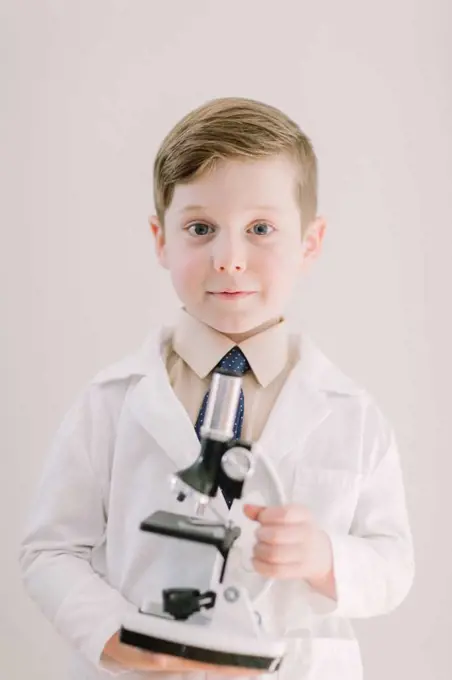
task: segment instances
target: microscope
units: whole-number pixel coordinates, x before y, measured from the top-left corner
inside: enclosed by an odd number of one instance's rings
[[[181,587],[180,583],[161,591],[161,602],[148,603],[124,620],[120,632],[120,642],[149,651],[217,665],[248,668],[273,673],[279,668],[286,650],[285,641],[268,633],[257,608],[259,600],[270,588],[272,581],[257,575],[252,568],[250,555],[246,560],[237,548],[242,529],[230,519],[234,506],[244,500],[254,501],[248,493],[252,480],[270,490],[271,502],[282,505],[285,501],[282,486],[271,464],[253,443],[233,438],[233,427],[239,402],[242,378],[233,372],[217,368],[212,377],[204,423],[201,429],[200,454],[192,465],[175,473],[169,481],[181,509],[188,498],[192,500],[190,514],[160,510],[141,521],[140,530],[173,540],[184,541],[215,551],[209,587],[203,591],[196,587]],[[217,512],[214,520],[205,518],[206,509],[219,492],[232,500],[231,511],[225,521]],[[246,582],[256,584],[260,587],[248,588]],[[251,524],[240,506],[241,516]],[[263,483],[262,474],[268,477]]]

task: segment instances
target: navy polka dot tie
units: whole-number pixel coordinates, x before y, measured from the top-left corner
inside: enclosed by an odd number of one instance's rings
[[[229,370],[241,375],[250,370],[250,366],[245,356],[238,346],[234,346],[221,360],[216,367]],[[238,406],[234,423],[233,434],[234,438],[239,439],[241,435],[243,422],[244,410],[244,396],[243,389],[241,388]],[[209,394],[209,390],[204,397],[196,422],[195,428],[198,438],[200,438],[200,430],[204,420]],[[233,500],[226,498],[229,508]]]

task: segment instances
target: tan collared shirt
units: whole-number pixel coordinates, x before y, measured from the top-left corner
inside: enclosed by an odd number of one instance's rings
[[[298,358],[297,345],[288,333],[286,320],[281,321],[238,344],[252,369],[244,375],[242,383],[245,401],[245,407],[242,434],[243,438],[256,441],[260,436],[273,406],[287,377]],[[180,315],[172,336],[165,349],[164,359],[172,388],[186,410],[191,420],[195,424],[204,397],[210,385],[211,373],[226,353],[237,345],[231,339],[188,314],[185,310],[181,310]]]

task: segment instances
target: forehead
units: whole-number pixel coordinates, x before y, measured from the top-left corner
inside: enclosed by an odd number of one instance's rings
[[[205,208],[212,210],[228,207],[238,211],[253,210],[257,208],[264,208],[282,212],[298,207],[296,200],[296,167],[294,162],[286,156],[274,156],[261,159],[228,159],[220,161],[213,169],[188,183],[176,185],[172,201],[168,211],[176,213],[195,211]]]

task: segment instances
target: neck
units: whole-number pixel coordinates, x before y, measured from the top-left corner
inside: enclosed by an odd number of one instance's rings
[[[236,334],[232,333],[221,333],[233,341],[234,343],[239,344],[247,339],[256,335],[276,325],[282,321],[282,317],[278,317],[268,321],[256,327],[245,332]]]

